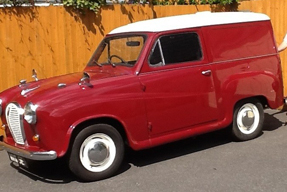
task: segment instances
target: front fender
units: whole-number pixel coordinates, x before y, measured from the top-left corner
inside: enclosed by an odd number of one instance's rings
[[[50,116],[47,118],[47,113],[43,113],[39,114],[39,122],[39,126],[38,130],[41,131],[40,136],[42,135],[42,141],[45,145],[43,148],[56,151],[59,157],[63,156],[66,152],[68,148],[71,141],[71,136],[76,128],[86,122],[91,123],[103,123],[103,121],[99,121],[104,119],[104,123],[110,123],[106,120],[111,120],[111,122],[115,122],[122,127],[126,137],[131,147],[134,148],[139,142],[147,140],[149,135],[147,127],[144,104],[141,99],[137,99],[133,100],[125,100],[105,102],[87,106],[83,105],[75,111],[76,110],[65,110],[67,113],[55,116]],[[56,114],[56,112],[50,111],[49,115]]]
[[[101,120],[105,119],[105,123],[107,121],[113,122],[117,122],[121,124],[121,127],[123,127],[126,134],[127,135],[125,135],[129,141],[130,135],[126,129],[126,123],[120,120],[120,118],[113,115],[94,115],[92,116],[84,117],[80,119],[79,119],[71,125],[67,131],[62,148],[63,149],[59,152],[59,156],[61,156],[65,155],[70,145],[73,141],[71,141],[71,138],[74,132],[77,131],[77,128],[82,129],[86,128],[83,126],[87,126],[92,124],[101,122]],[[75,134],[77,134],[76,132]]]

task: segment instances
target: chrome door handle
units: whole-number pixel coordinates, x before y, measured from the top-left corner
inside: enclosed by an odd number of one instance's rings
[[[210,76],[211,74],[211,70],[208,70],[200,72],[203,74],[201,75]]]

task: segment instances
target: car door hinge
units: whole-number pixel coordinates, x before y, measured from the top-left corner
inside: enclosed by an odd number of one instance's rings
[[[140,85],[143,92],[145,92],[146,88],[146,86],[141,82],[140,81]]]
[[[152,123],[150,122],[148,122],[148,130],[151,131],[152,131]]]

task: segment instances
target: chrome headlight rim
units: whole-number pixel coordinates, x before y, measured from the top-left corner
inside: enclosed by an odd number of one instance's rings
[[[27,123],[32,124],[36,124],[37,121],[36,110],[38,106],[33,104],[32,102],[29,102],[25,105],[24,110],[24,119],[25,119]]]

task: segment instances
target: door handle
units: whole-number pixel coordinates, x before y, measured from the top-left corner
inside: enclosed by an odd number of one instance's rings
[[[200,72],[203,74],[201,75],[210,76],[211,74],[211,70],[208,70]]]

